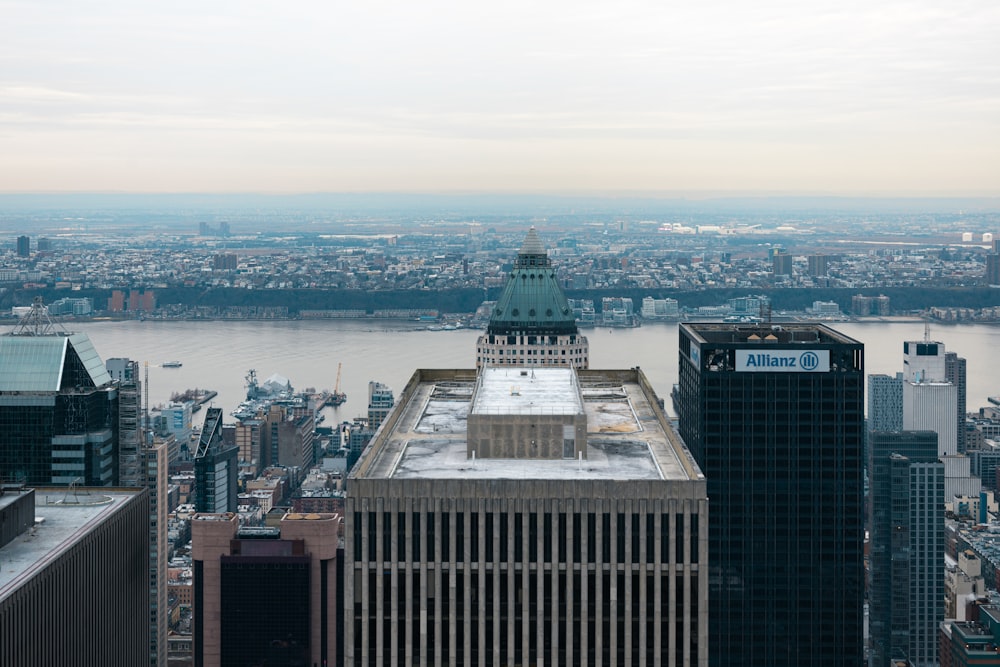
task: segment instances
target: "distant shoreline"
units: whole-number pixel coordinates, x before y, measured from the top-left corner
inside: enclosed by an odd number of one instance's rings
[[[362,322],[403,322],[437,328],[440,324],[456,319],[462,322],[460,329],[476,329],[485,328],[486,322],[470,322],[471,314],[455,314],[451,317],[433,321],[418,322],[410,318],[397,318],[368,316],[327,318],[313,317],[271,317],[267,318],[239,317],[149,317],[145,318],[102,316],[89,318],[81,316],[66,320],[53,318],[53,325],[90,324],[130,322],[147,323],[206,322],[335,322],[339,321]],[[914,315],[867,317],[852,317],[840,319],[815,319],[806,315],[787,314],[774,317],[773,323],[811,321],[835,326],[844,323],[858,324],[915,323],[928,323],[938,326],[946,326],[968,324],[1000,325],[1000,320],[962,320],[948,321]],[[723,321],[719,318],[700,317],[695,314],[686,318],[656,319],[639,319],[636,326],[699,321]],[[9,316],[0,318],[0,326],[16,326],[21,320]],[[611,326],[607,324],[577,323],[582,330]],[[611,327],[616,328],[636,328],[632,327]]]

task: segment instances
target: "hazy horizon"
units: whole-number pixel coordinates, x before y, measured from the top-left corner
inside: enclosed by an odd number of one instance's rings
[[[617,196],[507,193],[312,193],[290,194],[234,193],[38,193],[13,194],[0,192],[0,211],[9,216],[21,213],[46,211],[82,214],[117,211],[140,211],[183,212],[187,214],[219,214],[254,211],[318,213],[342,215],[382,215],[482,219],[500,215],[520,217],[594,214],[652,218],[696,213],[722,215],[769,213],[784,216],[836,215],[925,214],[966,217],[984,215],[991,219],[1000,214],[1000,197],[886,197],[741,195],[692,197],[673,196]]]
[[[0,1],[0,193],[230,193],[473,196],[587,196],[636,198],[823,197],[941,197],[994,198],[1000,195],[1000,6],[983,2],[746,2],[719,1],[669,7],[639,2],[363,3],[178,2],[152,6],[117,0],[96,3]]]

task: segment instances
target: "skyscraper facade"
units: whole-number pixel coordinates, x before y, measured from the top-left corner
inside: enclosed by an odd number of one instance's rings
[[[945,356],[946,352],[943,343],[932,341],[925,336],[924,341],[904,341],[904,379],[910,382],[933,381],[941,381],[945,379],[946,371]]]
[[[166,665],[167,657],[168,613],[168,525],[168,445],[162,441],[153,441],[142,450],[145,469],[145,483],[149,493],[149,515],[148,530],[150,550],[149,555],[149,664],[153,667]]]
[[[830,261],[830,256],[826,255],[811,255],[807,257],[809,275],[816,277],[827,275]]]
[[[497,368],[480,370],[418,370],[407,384],[398,402],[351,473],[347,487],[345,526],[345,664],[350,666],[401,665],[681,665],[708,667],[707,550],[708,508],[704,478],[671,427],[644,375],[638,369],[601,371],[564,368]]]
[[[903,430],[903,378],[902,373],[897,373],[895,377],[883,374],[873,374],[868,376],[868,431],[892,432]]]
[[[965,453],[967,448],[966,441],[967,382],[966,359],[958,356],[956,352],[945,352],[945,380],[953,384],[957,390],[957,404],[956,408],[957,430],[957,453]]]
[[[775,276],[788,276],[792,275],[793,260],[793,256],[787,253],[787,250],[778,248],[771,253],[772,265],[772,269]]]
[[[236,512],[238,507],[238,445],[225,445],[222,436],[222,410],[218,408],[208,408],[194,458],[195,485],[194,490],[194,503],[196,512],[213,513]]]
[[[149,493],[149,620],[149,664],[154,667],[167,664],[168,606],[167,597],[167,504],[167,473],[168,466],[167,445],[162,441],[154,441],[147,424],[142,402],[142,383],[140,379],[138,362],[124,358],[107,359],[106,369],[118,391],[119,475],[121,486],[147,488]]]
[[[371,431],[375,432],[392,409],[395,403],[395,399],[392,389],[380,382],[374,381],[369,381],[369,397],[367,413],[368,417],[368,426]]]
[[[149,664],[148,649],[148,492],[143,489],[73,488],[13,488],[0,486],[0,667],[50,667],[54,665],[94,665],[124,667]],[[36,515],[46,519],[36,523]]]
[[[214,667],[253,665],[311,665],[331,667],[343,663],[338,657],[337,553],[341,518],[336,514],[285,514],[278,528],[240,528],[238,514],[196,514],[192,520],[192,541],[194,613],[193,630],[195,666]]]
[[[938,456],[952,455],[958,452],[958,387],[947,379],[946,351],[943,342],[931,341],[926,333],[923,341],[904,341],[903,428],[907,430],[932,430],[938,434]]]
[[[709,524],[709,624],[710,663],[717,666],[858,665],[862,659],[863,562],[862,557],[862,451],[864,423],[863,344],[820,324],[740,325],[717,323],[689,323],[679,326],[679,384],[676,396],[680,433],[706,477],[711,505]]]
[[[20,257],[30,257],[30,237],[25,235],[17,236],[16,247],[17,255]]]
[[[938,628],[943,618],[944,578],[944,464],[938,460],[937,434],[931,431],[870,432],[870,588],[871,665],[890,665],[892,659],[899,658],[916,667],[935,665],[938,655]]]
[[[0,453],[0,476],[34,486],[70,485],[111,486],[119,484],[118,391],[86,334],[55,333],[46,329],[39,320],[32,325],[24,322],[13,333],[0,336]],[[43,316],[39,302],[32,311],[35,318]]]
[[[561,288],[546,251],[533,227],[528,232],[503,291],[493,309],[486,332],[477,341],[476,368],[480,369],[489,366],[558,366],[584,369],[589,367],[589,346],[586,338],[580,334],[572,311]]]
[[[867,398],[868,402],[864,459],[866,466],[870,463],[871,437],[872,432],[897,432],[903,430],[903,375],[900,371],[893,376],[882,374],[873,374],[868,376],[868,389]],[[871,471],[867,470],[867,481],[870,481]],[[870,489],[866,485],[866,492]]]
[[[995,250],[991,253],[987,254],[986,258],[985,277],[985,284],[992,286],[1000,286],[1000,254]]]

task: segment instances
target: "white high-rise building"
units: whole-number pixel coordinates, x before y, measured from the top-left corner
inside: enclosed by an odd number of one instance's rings
[[[925,339],[924,341],[910,341],[904,342],[904,379],[909,382],[944,381],[946,377],[945,362],[945,347],[943,343]]]
[[[952,384],[944,381],[928,382],[903,381],[903,430],[931,430],[938,434],[938,455],[953,454],[957,452],[957,424],[955,419],[957,399],[957,388]]]
[[[959,388],[948,379],[946,367],[946,352],[944,343],[930,340],[926,333],[924,341],[904,341],[903,404],[903,428],[907,430],[932,430],[938,433],[938,455],[956,454],[959,450],[957,411],[959,403]]]

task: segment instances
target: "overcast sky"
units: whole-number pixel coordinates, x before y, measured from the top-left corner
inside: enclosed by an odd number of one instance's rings
[[[1000,2],[784,1],[566,2],[560,0],[435,2],[141,1],[0,1],[0,192],[89,191],[164,192],[293,192],[344,191],[575,193],[719,193],[885,195],[999,195],[1000,191]]]

